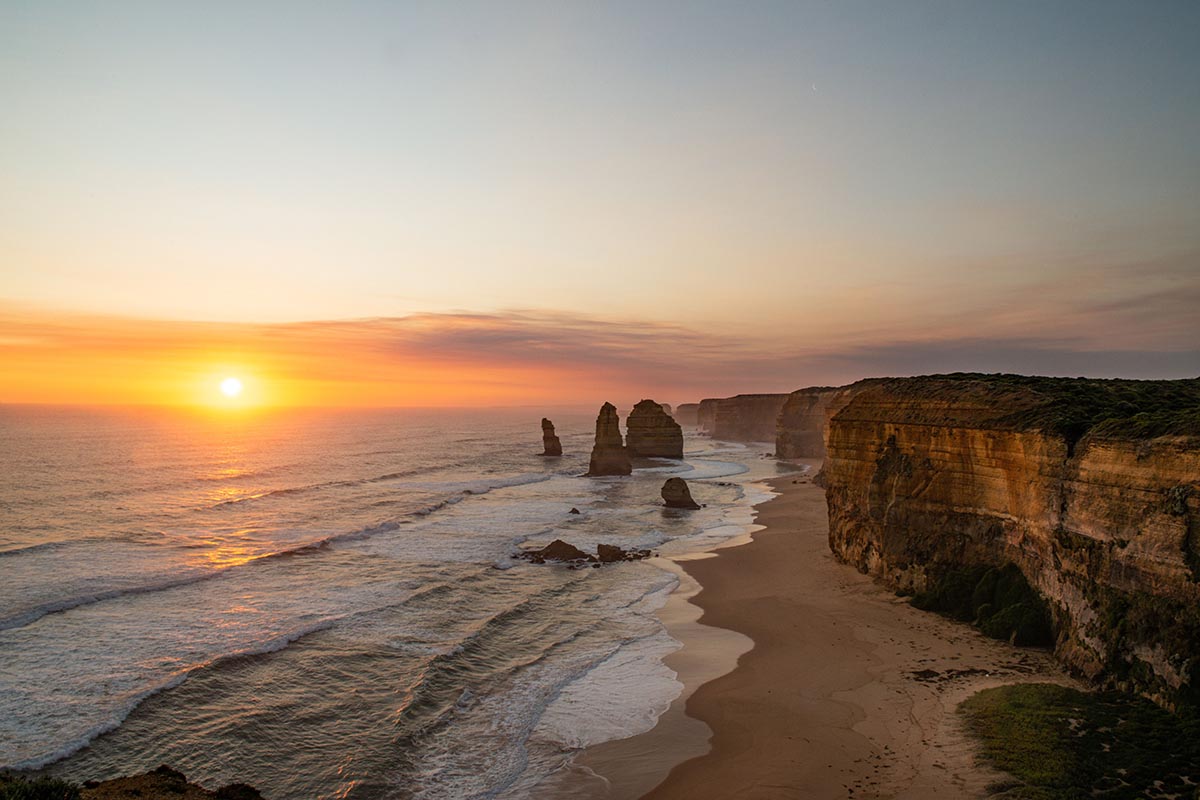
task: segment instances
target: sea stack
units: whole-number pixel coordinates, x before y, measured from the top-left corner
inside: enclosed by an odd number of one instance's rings
[[[619,426],[619,419],[615,406],[606,402],[601,408],[597,418],[595,444],[592,450],[589,469],[587,476],[600,476],[629,475],[632,471],[629,454],[623,442]]]
[[[667,480],[662,487],[661,494],[666,506],[671,508],[694,509],[701,508],[693,499],[686,481],[677,477],[672,477]]]
[[[677,459],[683,459],[683,436],[681,426],[665,411],[663,406],[649,399],[644,399],[633,408],[627,420],[627,445],[630,457],[655,457]]]
[[[543,437],[544,450],[543,456],[561,456],[562,452],[561,443],[555,432],[554,424],[547,418],[543,418],[541,422]]]

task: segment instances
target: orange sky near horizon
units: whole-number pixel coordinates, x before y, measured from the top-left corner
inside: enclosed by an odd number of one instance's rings
[[[968,371],[1109,377],[1195,377],[1198,359],[1186,336],[1194,325],[1186,293],[1168,304],[1154,294],[1147,301],[1156,307],[1177,309],[1151,325],[1136,325],[1145,312],[1138,304],[1121,303],[1102,313],[1087,307],[1094,324],[1085,339],[1079,314],[1024,302],[1007,314],[994,313],[988,325],[932,313],[922,323],[896,329],[896,338],[881,345],[872,342],[881,335],[859,324],[836,327],[820,316],[802,335],[758,336],[641,320],[618,320],[536,311],[434,314],[286,323],[234,323],[157,320],[19,308],[0,303],[0,403],[175,406],[227,410],[274,407],[591,406],[606,400],[623,403],[648,397],[673,404],[746,392],[785,392],[812,385],[837,385],[872,376]],[[1153,338],[1107,342],[1109,332],[1138,326]],[[243,382],[244,390],[233,399],[221,393],[221,382],[232,376]],[[1063,328],[1045,327],[1037,319],[1054,317]],[[1156,341],[1172,342],[1166,350],[1147,349]]]
[[[1200,3],[1051,3],[603,2],[409,2],[103,3],[0,3],[0,403],[173,404],[200,407],[594,404],[650,397],[667,402],[849,382],[863,377],[965,371],[1156,378],[1200,375],[1200,48]],[[217,388],[230,375],[245,382],[243,394],[227,399]]]
[[[538,363],[537,344],[521,359],[497,359],[495,352],[424,352],[421,343],[430,325],[419,320],[404,320],[403,331],[390,331],[391,325],[369,321],[268,324],[180,322],[74,314],[29,312],[0,318],[0,402],[105,405],[159,405],[219,409],[306,406],[331,407],[458,406],[518,405],[537,402],[584,404],[617,391],[632,397],[646,385],[633,374],[623,380],[619,370],[597,369],[596,364]],[[486,317],[465,317],[449,324],[472,334],[492,335],[496,330]],[[231,376],[243,381],[244,391],[232,399],[221,393],[221,382]],[[437,321],[438,340],[445,338],[447,322]]]

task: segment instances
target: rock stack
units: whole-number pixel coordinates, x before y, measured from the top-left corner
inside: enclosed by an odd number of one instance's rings
[[[666,506],[671,508],[694,509],[701,508],[693,499],[686,481],[677,477],[672,477],[667,480],[662,487],[661,494]]]
[[[543,456],[562,456],[562,451],[561,443],[555,432],[554,424],[547,418],[543,418],[541,422],[543,437],[544,450]]]
[[[632,471],[629,454],[622,439],[616,407],[606,402],[601,408],[597,418],[595,444],[592,451],[587,476],[600,476],[629,475]]]
[[[651,400],[644,399],[633,408],[627,420],[627,446],[631,457],[654,457],[683,459],[683,436],[681,426],[665,411],[663,406]]]

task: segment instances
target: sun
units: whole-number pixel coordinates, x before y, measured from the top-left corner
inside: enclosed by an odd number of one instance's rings
[[[243,390],[243,384],[241,380],[235,377],[227,377],[221,382],[220,387],[221,392],[227,397],[232,398],[239,396]]]

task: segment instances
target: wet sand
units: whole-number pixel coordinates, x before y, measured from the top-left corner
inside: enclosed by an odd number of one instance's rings
[[[1001,775],[976,763],[974,749],[954,711],[958,702],[985,687],[1030,680],[1070,682],[1045,651],[1020,649],[984,637],[972,628],[914,608],[851,567],[836,562],[829,550],[824,492],[807,478],[782,478],[769,482],[780,495],[758,507],[760,529],[750,544],[720,550],[715,557],[680,564],[703,588],[689,601],[702,609],[701,624],[738,632],[753,639],[753,648],[739,657],[736,668],[697,687],[690,679],[703,674],[702,664],[680,671],[679,663],[712,661],[711,646],[693,646],[694,631],[667,623],[684,645],[672,664],[687,689],[651,732],[587,749],[575,765],[602,777],[606,798],[888,798],[977,797]],[[712,730],[708,752],[687,758],[697,748],[697,720]]]

